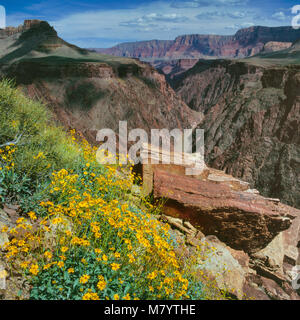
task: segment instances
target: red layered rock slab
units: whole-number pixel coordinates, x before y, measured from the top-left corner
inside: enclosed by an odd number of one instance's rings
[[[154,173],[154,185],[153,189],[155,198],[168,198],[164,208],[166,214],[188,220],[205,234],[214,235],[231,247],[237,250],[243,250],[246,252],[255,252],[263,248],[280,232],[288,229],[291,225],[293,219],[300,215],[300,211],[282,204],[252,193],[232,190],[230,186],[223,184],[199,180],[185,176],[173,174],[157,169]]]

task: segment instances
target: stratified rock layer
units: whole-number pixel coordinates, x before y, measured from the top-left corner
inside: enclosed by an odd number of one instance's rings
[[[300,30],[295,30],[291,27],[269,27],[256,26],[239,30],[235,35],[229,36],[195,34],[179,36],[173,41],[154,40],[120,44],[112,48],[106,49],[93,49],[100,52],[117,56],[138,58],[145,59],[155,59],[159,58],[168,59],[184,59],[188,58],[199,59],[207,57],[215,57],[238,58],[251,56],[258,53],[263,49],[265,44],[269,42],[294,42],[300,38]]]
[[[265,198],[247,191],[235,191],[226,183],[218,183],[205,180],[200,180],[180,175],[173,174],[158,169],[154,173],[154,194],[155,198],[168,198],[167,202],[164,207],[165,212],[169,215],[182,218],[189,221],[206,235],[216,235],[221,240],[235,249],[247,252],[253,252],[258,251],[263,248],[269,243],[282,231],[286,230],[291,226],[292,220],[296,218],[300,211]]]

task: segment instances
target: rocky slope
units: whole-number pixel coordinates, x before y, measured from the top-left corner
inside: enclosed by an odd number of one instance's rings
[[[186,176],[185,170],[190,167],[190,163],[186,162],[181,165],[176,164],[179,154],[171,154],[171,165],[166,165],[160,162],[155,164],[150,161],[138,168],[142,176],[143,194],[153,193],[154,199],[163,201],[161,220],[171,225],[176,239],[179,244],[177,251],[179,255],[188,261],[196,256],[199,262],[199,268],[216,280],[218,288],[226,289],[235,297],[239,299],[246,299],[253,298],[259,300],[300,300],[300,292],[295,286],[297,275],[296,267],[300,262],[300,210],[282,204],[279,199],[267,198],[260,195],[258,190],[250,188],[249,184],[223,172],[206,166],[201,170],[197,170],[193,176]],[[155,148],[156,152],[149,156],[150,145],[144,145],[142,154],[145,159],[159,159],[162,155],[162,151]]]
[[[300,188],[300,90],[300,66],[296,64],[299,54],[295,45],[289,49],[259,56],[249,59],[237,61],[222,60],[210,61],[201,61],[188,71],[173,80],[173,85],[177,92],[192,109],[206,113],[204,119],[199,128],[205,129],[206,160],[208,164],[249,182],[265,196],[279,198],[286,203],[299,208],[300,204],[299,192]]]
[[[89,52],[67,43],[57,36],[56,32],[47,22],[39,21],[26,21],[24,25],[17,28],[2,31],[0,42],[1,51],[0,64],[2,76],[15,79],[17,85],[23,89],[30,97],[41,99],[48,104],[58,119],[68,127],[76,128],[92,141],[95,137],[95,131],[104,128],[110,128],[117,131],[119,120],[127,120],[129,129],[134,128],[142,128],[148,131],[152,128],[175,128],[190,127],[200,121],[201,113],[193,111],[180,99],[166,82],[164,77],[149,65],[133,59],[119,58]]]
[[[293,267],[300,263],[300,259],[298,244],[300,239],[300,211],[282,204],[275,199],[269,199],[262,197],[251,189],[245,189],[245,185],[241,183],[241,188],[237,188],[237,182],[234,178],[219,172],[209,169],[206,179],[192,178],[157,169],[154,173],[154,195],[156,199],[166,198],[162,219],[168,222],[175,230],[179,230],[177,236],[182,242],[194,247],[199,246],[204,253],[211,247],[215,248],[212,254],[203,258],[201,268],[216,279],[219,288],[227,288],[239,299],[250,298],[266,300],[270,299],[281,300],[300,300],[300,296],[292,285],[295,278]],[[183,246],[179,249],[186,257],[192,257],[194,253]]]
[[[263,49],[265,44],[271,41],[280,42],[294,42],[300,38],[300,31],[292,29],[292,27],[268,27],[257,26],[239,30],[236,34],[231,36],[205,35],[196,34],[179,36],[173,41],[169,41],[156,40],[131,43],[124,43],[108,49],[93,49],[100,52],[117,56],[122,56],[154,60],[159,58],[168,59],[198,59],[210,57],[216,58],[220,57],[227,58],[234,58],[251,56],[258,53]]]

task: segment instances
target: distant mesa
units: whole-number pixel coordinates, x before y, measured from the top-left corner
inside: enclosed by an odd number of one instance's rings
[[[0,29],[0,36],[7,36],[22,32],[23,32],[33,27],[33,26],[37,26],[41,24],[42,23],[48,23],[44,21],[36,19],[32,20],[24,20],[24,22],[23,24],[16,27],[9,26],[4,29]]]
[[[198,34],[184,35],[177,37],[174,41],[166,40],[156,40],[127,43],[122,43],[109,49],[93,49],[99,52],[119,56],[137,58],[144,60],[165,59],[187,59],[220,58],[242,58],[252,56],[259,53],[263,50],[268,50],[275,51],[281,48],[286,48],[299,39],[300,39],[300,30],[295,30],[291,27],[271,27],[256,26],[239,30],[235,35],[228,36],[216,35],[206,35]]]

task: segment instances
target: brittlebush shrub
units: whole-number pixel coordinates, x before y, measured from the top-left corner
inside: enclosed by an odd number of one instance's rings
[[[8,80],[2,80],[0,84],[0,145],[16,141],[17,145],[12,144],[2,147],[0,153],[4,155],[13,150],[14,158],[10,163],[12,170],[4,172],[7,169],[5,165],[5,159],[0,158],[0,194],[0,201],[5,202],[16,202],[30,206],[31,198],[38,197],[37,193],[44,188],[40,185],[48,182],[51,174],[55,170],[62,168],[72,168],[78,160],[79,150],[78,146],[72,142],[72,137],[68,135],[58,126],[53,124],[50,113],[44,105],[29,99],[22,94],[19,90],[13,87],[13,83]]]
[[[7,252],[6,257],[10,262],[12,269],[22,270],[32,284],[31,299],[178,299],[201,298],[201,284],[192,282],[182,272],[174,251],[174,244],[169,232],[169,226],[160,222],[150,213],[144,213],[134,205],[123,201],[131,191],[134,177],[129,168],[120,169],[98,165],[92,149],[84,142],[83,147],[84,160],[82,165],[71,171],[64,169],[53,173],[47,192],[49,199],[40,203],[39,215],[34,212],[27,213],[33,224],[26,224],[24,218],[19,219],[17,227],[9,231],[14,237],[6,247]]]
[[[12,200],[20,202],[24,214],[13,229],[3,228],[2,232],[8,232],[11,240],[4,247],[6,260],[11,273],[21,273],[32,287],[30,294],[32,299],[203,299],[202,284],[191,274],[185,273],[174,252],[175,242],[170,234],[169,226],[158,221],[152,213],[156,210],[142,198],[139,202],[130,195],[135,178],[130,167],[104,166],[97,163],[94,148],[90,147],[87,142],[75,142],[74,132],[68,136],[59,128],[52,124],[44,107],[25,98],[7,82],[1,82],[0,87],[0,106],[5,115],[0,124],[0,142],[4,143],[12,140],[22,132],[21,143],[1,149],[1,190],[2,201]],[[25,196],[19,194],[26,190],[29,195],[30,202],[24,200]],[[20,186],[16,189],[11,186],[12,181]]]

